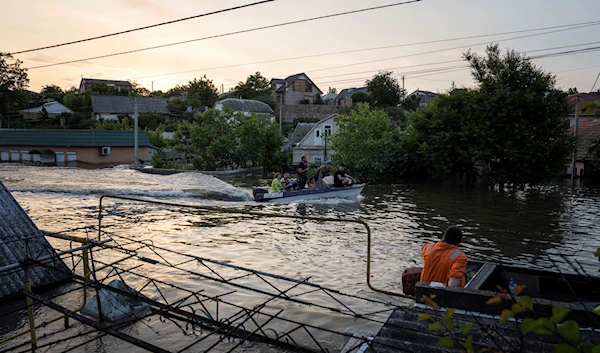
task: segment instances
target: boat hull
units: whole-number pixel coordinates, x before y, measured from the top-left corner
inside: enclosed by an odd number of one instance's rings
[[[330,198],[335,198],[354,199],[358,197],[366,185],[364,184],[352,185],[354,186],[322,189],[294,191],[275,193],[255,194],[255,201],[260,202],[291,202],[305,200],[312,200]]]

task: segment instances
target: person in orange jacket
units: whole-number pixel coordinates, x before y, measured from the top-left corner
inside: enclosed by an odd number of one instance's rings
[[[466,282],[465,270],[468,262],[468,258],[458,246],[462,240],[462,231],[457,227],[453,226],[448,228],[445,232],[441,242],[433,243],[427,243],[422,246],[422,256],[424,260],[424,264],[420,279],[421,282],[438,282],[445,283],[449,286],[464,287]]]

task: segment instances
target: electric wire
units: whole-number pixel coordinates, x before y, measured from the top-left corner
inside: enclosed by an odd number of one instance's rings
[[[188,73],[202,71],[206,71],[262,64],[296,60],[320,57],[369,51],[388,49],[403,47],[441,43],[445,42],[479,38],[530,32],[561,28],[578,26],[592,24],[600,24],[600,21],[591,21],[593,22],[588,22],[555,26],[503,32],[479,35],[441,39],[392,45],[376,47],[357,49],[341,51],[315,54],[300,56],[259,61],[238,64],[198,69],[159,74],[142,76],[131,78],[134,79],[140,79]]]
[[[194,42],[246,33],[296,24],[314,21],[323,19],[337,17],[352,14],[404,5],[420,2],[424,0],[409,0],[407,1],[384,5],[337,13],[327,15],[292,21],[276,24],[258,27],[220,34],[199,38],[177,42],[170,43],[149,47],[120,52],[73,60],[32,67],[27,68],[30,70],[56,66],[103,58],[111,57],[145,51],[161,48],[190,43]]]
[[[597,83],[599,78],[600,78],[600,71],[593,85],[591,90],[589,91],[591,92],[593,91]]]
[[[18,51],[11,53],[13,55],[32,52],[42,50],[76,44],[124,34],[143,30],[161,26],[189,20],[208,16],[233,11],[275,1],[276,0],[263,0],[257,2],[233,7],[214,11],[202,14],[169,21],[160,23],[127,30],[83,39],[52,45],[36,48]]]

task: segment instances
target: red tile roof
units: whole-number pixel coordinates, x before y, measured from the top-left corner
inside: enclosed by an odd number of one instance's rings
[[[596,92],[592,92],[590,93],[581,93],[569,95],[567,99],[570,104],[574,106],[576,98],[579,98],[579,102],[578,107],[579,111],[579,115],[594,116],[592,115],[600,114],[600,93]],[[588,107],[594,102],[597,102],[596,107],[592,108]]]

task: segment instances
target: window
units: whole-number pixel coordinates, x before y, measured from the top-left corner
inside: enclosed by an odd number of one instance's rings
[[[276,98],[277,103],[281,103],[281,95],[277,95]]]
[[[316,130],[315,133],[315,137],[319,138],[320,136],[320,130]]]
[[[315,166],[319,166],[320,167],[322,163],[322,161],[321,157],[314,157],[314,162]]]
[[[312,92],[312,86],[308,81],[304,80],[295,80],[293,84],[293,89],[294,91],[305,92]]]
[[[332,135],[332,126],[330,125],[325,125],[324,128],[324,134],[328,135]]]

